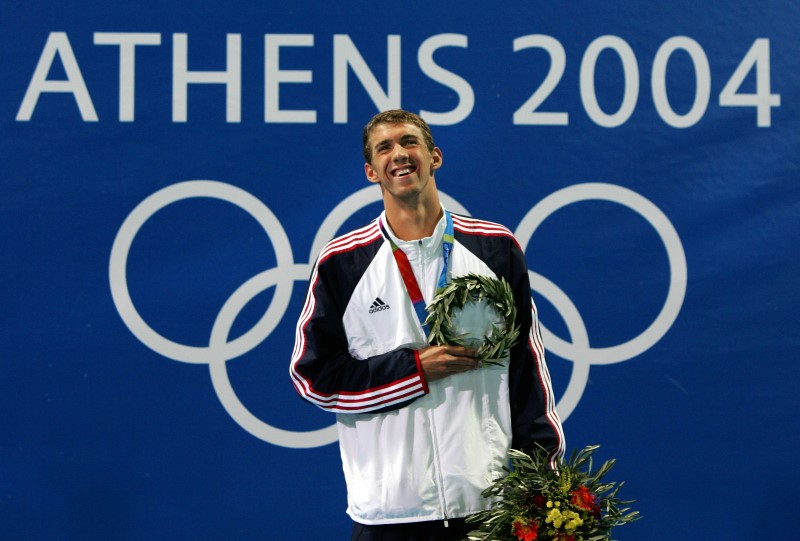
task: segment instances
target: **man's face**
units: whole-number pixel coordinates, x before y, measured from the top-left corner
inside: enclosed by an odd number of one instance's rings
[[[422,194],[435,192],[434,171],[442,165],[442,154],[438,147],[429,152],[425,144],[421,129],[414,124],[380,124],[374,127],[369,137],[368,143],[372,152],[372,162],[365,164],[365,172],[369,182],[380,183],[385,197],[390,196],[398,200],[411,202]]]

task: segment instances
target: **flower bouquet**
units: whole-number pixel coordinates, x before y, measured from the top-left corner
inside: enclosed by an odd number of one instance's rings
[[[609,483],[600,481],[615,463],[614,459],[605,462],[596,472],[592,472],[592,455],[599,446],[595,445],[573,453],[568,461],[559,457],[557,469],[549,468],[547,451],[539,449],[532,456],[517,450],[510,450],[511,468],[507,476],[497,480],[483,492],[483,497],[495,497],[497,502],[493,509],[477,513],[466,520],[478,523],[478,528],[469,533],[468,540],[476,541],[608,541],[613,527],[640,519],[639,513],[624,506],[633,502],[620,500],[616,495],[623,483]]]
[[[512,289],[504,277],[499,279],[475,274],[469,274],[454,278],[438,291],[435,297],[427,307],[428,315],[425,323],[430,329],[428,338],[430,343],[436,345],[458,345],[477,349],[476,357],[487,364],[501,364],[511,347],[516,344],[519,336],[519,326],[515,324],[517,312]]]

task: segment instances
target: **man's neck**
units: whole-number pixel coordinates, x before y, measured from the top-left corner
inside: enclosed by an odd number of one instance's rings
[[[393,232],[399,239],[408,241],[421,239],[433,235],[437,224],[443,214],[438,198],[434,200],[425,202],[417,201],[412,204],[403,204],[393,201],[389,204],[385,204],[387,221]]]

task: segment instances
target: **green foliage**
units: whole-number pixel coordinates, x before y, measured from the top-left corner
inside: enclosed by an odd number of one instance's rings
[[[480,525],[468,535],[470,541],[511,541],[524,540],[553,541],[565,540],[584,541],[609,541],[612,528],[640,519],[639,513],[627,507],[634,500],[622,500],[616,495],[624,483],[602,482],[603,478],[615,464],[615,460],[608,460],[593,472],[592,455],[600,446],[594,445],[572,453],[568,461],[559,456],[556,469],[550,468],[548,452],[541,447],[531,455],[513,449],[509,452],[511,465],[506,476],[497,480],[483,492],[483,496],[494,500],[494,508],[473,515],[467,519]]]
[[[504,278],[497,279],[475,274],[470,274],[454,278],[438,291],[431,303],[426,308],[429,313],[425,323],[430,327],[428,339],[432,345],[465,345],[464,336],[455,334],[452,329],[452,315],[454,310],[463,308],[470,301],[477,302],[485,298],[505,321],[505,329],[494,328],[490,336],[486,337],[477,352],[476,357],[488,364],[502,364],[501,360],[508,356],[508,350],[518,342],[520,328],[515,323],[517,312],[512,289]]]

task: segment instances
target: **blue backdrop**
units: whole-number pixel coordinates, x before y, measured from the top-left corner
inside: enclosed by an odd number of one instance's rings
[[[445,156],[437,180],[450,208],[503,223],[515,232],[526,251],[569,450],[599,442],[599,457],[619,459],[609,478],[627,481],[621,495],[634,498],[645,519],[616,532],[621,541],[800,539],[793,525],[800,441],[797,418],[800,209],[800,4],[791,1],[529,2],[283,3],[83,2],[38,0],[0,5],[1,226],[0,539],[11,540],[346,539],[350,528],[332,417],[299,400],[286,373],[310,263],[326,239],[371,219],[380,209],[377,192],[364,180],[360,128],[376,111],[399,106],[425,115]]]

